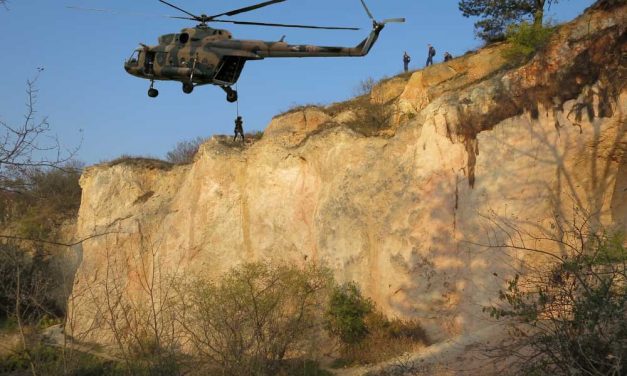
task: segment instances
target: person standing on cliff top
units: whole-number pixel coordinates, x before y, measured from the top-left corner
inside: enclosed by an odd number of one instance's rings
[[[435,48],[430,44],[428,44],[428,56],[426,64],[426,67],[433,64],[433,57],[435,56],[436,52]]]
[[[403,57],[404,68],[404,72],[408,72],[409,63],[411,59],[411,58],[405,50]]]
[[[233,141],[236,141],[238,134],[241,135],[242,141],[244,144],[244,138],[243,125],[243,121],[241,116],[237,116],[237,118],[235,120],[235,126],[234,131],[235,135],[234,136]]]

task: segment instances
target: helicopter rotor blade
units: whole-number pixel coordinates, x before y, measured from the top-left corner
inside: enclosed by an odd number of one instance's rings
[[[167,18],[175,19],[179,19],[195,21],[199,21],[199,19],[194,18],[190,17],[176,16],[170,16]]]
[[[209,22],[233,23],[231,24],[246,25],[268,26],[277,27],[298,28],[313,29],[317,29],[340,30],[360,30],[359,28],[351,27],[322,26],[303,25],[293,24],[264,23],[262,22],[241,21],[229,20],[220,20],[214,19]]]
[[[87,8],[76,6],[66,6],[67,9],[72,9],[72,10],[88,12],[107,13],[118,15],[143,16],[141,17],[153,17],[170,18],[170,16],[153,14],[140,13],[134,12],[130,12],[112,9],[102,8]]]
[[[169,6],[193,17],[194,20],[199,21],[200,21],[200,17],[197,16],[181,8],[163,0],[159,0],[160,2]]]
[[[374,17],[367,6],[364,0],[360,0],[366,12],[371,20],[375,21],[375,19]]]
[[[403,23],[407,20],[404,18],[393,18],[391,19],[386,19],[381,22],[381,23],[385,24],[388,23]]]
[[[263,7],[277,3],[283,2],[287,0],[270,0],[268,1],[267,1],[250,6],[246,7],[215,15],[207,17],[209,21],[210,20],[211,20],[218,17],[225,16],[231,16],[242,13],[254,10]]]

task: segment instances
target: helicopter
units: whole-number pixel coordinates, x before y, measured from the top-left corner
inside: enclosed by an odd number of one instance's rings
[[[372,30],[366,38],[354,47],[332,47],[309,45],[292,45],[285,42],[283,37],[279,41],[269,42],[254,40],[234,40],[232,33],[227,30],[209,27],[207,23],[228,23],[240,25],[250,25],[295,28],[342,30],[360,30],[353,27],[319,26],[242,21],[220,19],[219,17],[232,16],[282,2],[287,0],[271,0],[210,16],[203,14],[198,16],[164,0],[158,1],[185,14],[185,16],[170,16],[173,18],[197,21],[197,26],[182,29],[179,33],[161,35],[156,46],[140,45],[124,63],[124,68],[128,74],[151,81],[147,96],[154,98],[160,93],[154,87],[155,81],[181,81],[183,93],[191,94],[195,87],[209,84],[218,86],[224,90],[227,102],[236,102],[239,94],[232,87],[238,80],[246,62],[250,60],[261,60],[267,58],[292,57],[354,57],[367,55],[378,38],[379,34],[386,24],[392,22],[405,22],[404,18],[387,19],[379,22],[374,19],[364,0],[360,0],[373,25]]]

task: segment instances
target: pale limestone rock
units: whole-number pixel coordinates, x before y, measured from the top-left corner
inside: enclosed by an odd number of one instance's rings
[[[280,116],[274,118],[268,126],[264,133],[268,138],[279,139],[287,145],[296,145],[303,141],[308,135],[317,131],[324,125],[331,121],[331,117],[322,110],[314,107],[309,107],[301,110],[293,112]]]
[[[391,79],[386,79],[374,86],[370,94],[370,103],[387,103],[398,98],[402,94],[405,89],[407,85],[407,79],[400,77],[395,77]]]
[[[475,53],[471,53],[454,59],[448,62],[436,64],[412,74],[409,82],[401,94],[399,100],[400,107],[403,112],[416,113],[422,110],[435,98],[448,91],[453,91],[484,79],[505,66],[505,62],[501,55],[503,50],[506,46],[502,44],[497,44],[481,50]]]
[[[333,122],[340,124],[346,124],[357,120],[357,116],[354,110],[347,110],[341,112],[333,117]]]
[[[572,92],[559,91],[560,79],[576,81],[578,54],[590,48],[590,66],[607,67],[613,60],[602,48],[620,42],[612,31],[600,42],[568,39],[568,30],[580,30],[582,21],[600,29],[620,25],[620,18],[596,13],[562,30],[543,58],[551,64],[543,69],[539,59],[522,68],[487,78],[500,65],[498,46],[450,64],[468,73],[451,73],[444,64],[413,74],[397,102],[408,104],[417,115],[401,124],[387,137],[364,137],[339,124],[321,109],[310,108],[274,118],[261,141],[246,149],[234,148],[216,138],[203,145],[193,165],[169,169],[143,168],[124,165],[90,167],[81,179],[83,193],[76,238],[91,238],[82,243],[83,261],[76,280],[72,314],[76,319],[75,334],[101,322],[105,305],[95,303],[108,277],[136,302],[146,301],[141,287],[147,271],[161,282],[167,275],[216,277],[241,262],[265,259],[298,264],[327,263],[340,281],[355,281],[389,315],[420,318],[434,340],[471,332],[487,324],[481,308],[491,302],[519,261],[533,256],[482,246],[495,242],[491,221],[508,221],[529,231],[550,230],[553,221],[572,218],[575,206],[594,214],[592,220],[600,226],[627,229],[627,94],[623,89],[609,101],[610,110],[605,117],[578,117],[578,103],[592,103],[596,115],[606,111],[604,70],[597,78],[583,77]],[[111,334],[101,328],[90,333],[93,341],[110,342]],[[460,74],[465,82],[480,81],[465,88],[448,81]],[[421,95],[426,89],[438,94],[437,83],[450,87],[434,97]],[[487,52],[496,63],[482,60]],[[566,56],[563,43],[571,45]]]

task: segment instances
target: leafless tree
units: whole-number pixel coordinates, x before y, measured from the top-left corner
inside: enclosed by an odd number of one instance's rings
[[[303,269],[291,266],[277,266],[264,263],[249,263],[233,269],[222,278],[219,285],[199,278],[182,289],[179,318],[202,367],[207,370],[217,370],[218,374],[228,375],[257,374],[278,374],[285,357],[296,354],[312,354],[307,342],[315,343],[317,335],[322,331],[322,305],[332,278],[327,268],[310,267]]]
[[[189,164],[193,162],[194,158],[203,142],[205,142],[207,138],[199,137],[195,137],[197,138],[187,141],[182,141],[177,143],[173,150],[169,151],[166,155],[167,161],[176,164]]]
[[[12,125],[0,119],[0,190],[11,191],[21,189],[24,184],[23,174],[30,170],[40,168],[59,168],[71,161],[79,148],[65,149],[60,143],[57,137],[53,135],[47,117],[38,118],[36,107],[38,96],[38,90],[36,86],[39,75],[38,73],[35,78],[27,80],[26,93],[27,97],[26,104],[26,110],[23,121],[16,125]]]

